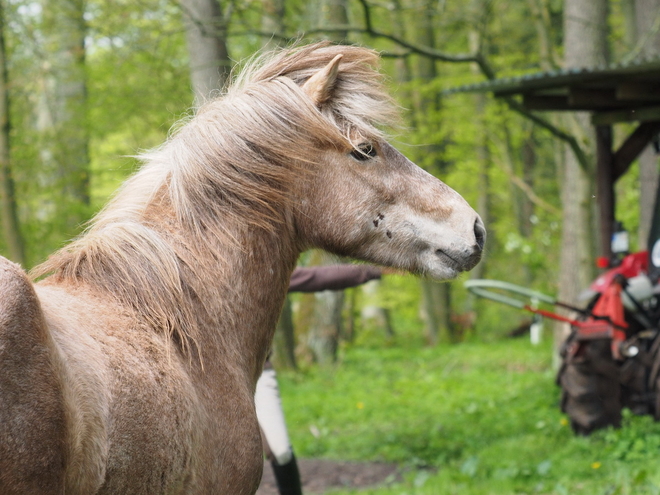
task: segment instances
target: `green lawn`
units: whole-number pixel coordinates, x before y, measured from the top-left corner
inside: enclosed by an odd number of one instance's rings
[[[403,483],[359,493],[372,495],[435,494],[660,494],[660,426],[647,417],[626,416],[624,429],[601,431],[588,438],[576,438],[558,408],[559,390],[554,384],[549,343],[533,348],[526,339],[427,348],[414,339],[400,338],[400,342],[381,347],[356,346],[342,350],[340,365],[330,370],[313,369],[299,373],[280,373],[280,385],[292,441],[298,456],[353,460],[386,461],[399,463],[406,472]],[[347,494],[356,492],[337,491],[333,494]]]

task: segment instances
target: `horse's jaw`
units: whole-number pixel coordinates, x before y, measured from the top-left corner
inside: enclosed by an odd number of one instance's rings
[[[418,256],[418,272],[423,275],[436,280],[450,280],[456,278],[461,272],[468,271],[477,264],[470,261],[468,263],[455,252],[429,247],[423,251]]]
[[[372,219],[365,219],[361,229],[355,233],[355,251],[341,254],[350,255],[368,261],[405,270],[410,272],[437,280],[447,280],[455,278],[462,272],[472,270],[481,259],[486,233],[480,217],[466,204],[459,204],[450,215],[439,215],[437,211],[421,212],[400,204],[385,208]]]
[[[414,216],[404,222],[400,232],[408,233],[410,237],[410,243],[408,247],[409,255],[415,266],[413,271],[437,280],[455,279],[461,272],[472,270],[481,259],[483,245],[485,240],[485,231],[481,220],[477,215],[474,221],[474,234],[463,236],[447,222],[438,222],[429,218]]]

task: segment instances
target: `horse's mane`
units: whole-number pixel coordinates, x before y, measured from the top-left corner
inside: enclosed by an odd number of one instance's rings
[[[196,248],[170,242],[162,228],[156,230],[145,221],[147,211],[163,205],[174,215],[165,221],[175,224],[192,243],[208,238],[218,245],[232,243],[230,227],[241,224],[275,231],[282,218],[281,212],[289,199],[289,189],[302,175],[321,149],[335,148],[344,149],[357,139],[381,138],[381,127],[392,123],[396,115],[395,106],[385,91],[377,69],[378,53],[364,48],[317,43],[268,53],[251,60],[222,96],[205,103],[193,117],[180,125],[160,148],[140,155],[144,166],[126,182],[107,206],[93,219],[80,237],[32,270],[33,278],[52,273],[59,280],[87,283],[112,293],[141,313],[155,328],[164,328],[170,335],[174,332],[183,344],[195,336],[195,316],[186,301],[191,297],[192,277],[201,276],[187,260]],[[318,110],[300,86],[317,71],[326,66],[337,54],[343,54],[332,98]]]

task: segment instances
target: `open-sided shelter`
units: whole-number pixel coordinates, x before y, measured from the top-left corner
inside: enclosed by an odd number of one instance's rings
[[[498,79],[448,90],[445,94],[460,92],[489,92],[499,98],[511,99],[527,111],[585,111],[591,113],[591,121],[595,129],[597,144],[595,175],[597,183],[597,199],[601,229],[600,254],[609,258],[612,254],[610,245],[615,217],[615,183],[627,170],[640,153],[660,133],[660,59],[633,62],[604,67],[571,69],[543,72],[517,77]],[[635,128],[617,149],[613,149],[612,126],[620,123],[635,123]]]

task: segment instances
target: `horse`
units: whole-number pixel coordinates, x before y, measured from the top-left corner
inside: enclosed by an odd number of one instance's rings
[[[408,160],[387,142],[383,129],[395,122],[399,111],[385,89],[377,53],[365,48],[324,43],[293,47],[255,57],[220,96],[207,102],[168,136],[162,147],[141,154],[142,166],[91,221],[83,233],[28,274],[4,257],[0,263],[0,494],[23,494],[253,494],[259,485],[263,463],[261,439],[255,413],[254,394],[297,257],[312,247],[438,279],[450,279],[478,264],[486,236],[482,220],[458,193]]]

